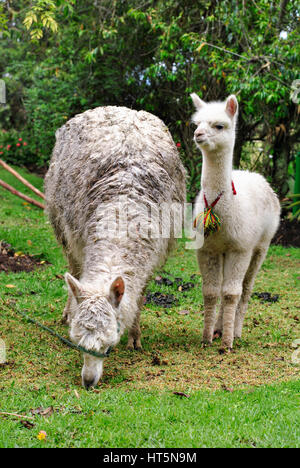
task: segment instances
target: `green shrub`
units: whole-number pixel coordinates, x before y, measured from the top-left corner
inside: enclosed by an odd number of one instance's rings
[[[9,163],[20,165],[32,163],[36,160],[36,156],[32,150],[32,148],[26,134],[19,131],[11,130],[7,132],[3,130],[0,133],[0,159],[2,159]]]

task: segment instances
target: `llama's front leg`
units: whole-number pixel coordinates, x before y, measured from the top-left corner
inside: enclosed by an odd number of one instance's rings
[[[244,253],[238,252],[230,252],[225,254],[224,264],[222,292],[223,318],[223,323],[222,346],[225,348],[231,349],[233,345],[235,317],[237,308],[242,292],[243,281],[250,262],[251,252]]]
[[[262,264],[268,249],[268,245],[263,247],[255,250],[252,257],[251,261],[245,276],[243,284],[243,290],[242,294],[236,313],[234,331],[234,336],[237,338],[241,338],[244,319],[255,280],[257,274]]]
[[[139,310],[136,315],[135,319],[131,328],[129,329],[128,334],[128,338],[127,349],[133,350],[134,349],[138,350],[142,350],[141,339],[140,318],[140,310]]]
[[[200,249],[197,254],[199,266],[202,276],[203,286],[202,286],[204,302],[204,319],[203,342],[206,343],[212,343],[214,330],[216,311],[217,304],[220,296],[222,280],[222,275],[223,259],[222,255],[203,252]]]
[[[81,268],[79,264],[74,258],[73,256],[69,255],[68,254],[69,272],[70,272],[72,276],[79,280],[81,272]],[[63,311],[62,322],[63,323],[69,323],[69,319],[70,309],[71,304],[73,295],[69,292],[68,293],[68,297],[66,305]]]
[[[64,323],[68,323],[69,321],[70,305],[71,305],[72,297],[72,296],[69,291],[66,305],[63,311],[63,314],[61,322]]]
[[[138,301],[138,310],[135,317],[132,327],[129,329],[128,334],[128,338],[127,349],[133,350],[134,349],[138,350],[142,350],[141,337],[140,320],[140,316],[141,310],[144,304],[144,300],[145,288],[142,292],[140,297]]]

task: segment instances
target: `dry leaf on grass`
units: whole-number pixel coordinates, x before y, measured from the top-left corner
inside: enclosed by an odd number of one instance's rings
[[[32,429],[35,425],[35,424],[27,420],[21,420],[20,422],[22,426],[28,429]]]
[[[187,398],[190,398],[190,395],[186,394],[182,392],[173,392],[173,394],[179,396]]]
[[[46,408],[40,407],[39,407],[35,409],[31,409],[31,413],[34,415],[40,415],[44,417],[48,417],[54,413],[54,410],[52,406]]]

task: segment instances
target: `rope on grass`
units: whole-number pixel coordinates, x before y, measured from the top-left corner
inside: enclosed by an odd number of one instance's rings
[[[50,328],[45,325],[42,324],[36,320],[30,317],[23,312],[18,310],[14,311],[30,322],[36,325],[40,328],[46,331],[57,338],[64,344],[69,347],[78,351],[86,353],[99,358],[105,358],[109,357],[110,353],[111,353],[112,347],[109,347],[107,351],[105,353],[101,353],[91,350],[89,350],[83,347],[84,346],[77,345],[73,343]],[[120,325],[118,321],[118,334],[120,330]]]

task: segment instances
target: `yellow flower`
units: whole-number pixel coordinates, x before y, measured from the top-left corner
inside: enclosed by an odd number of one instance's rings
[[[41,440],[45,440],[47,436],[46,432],[44,431],[40,431],[38,435],[37,436],[38,439]]]

